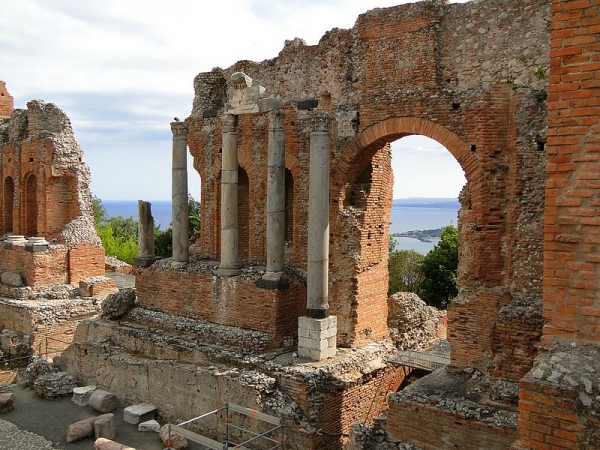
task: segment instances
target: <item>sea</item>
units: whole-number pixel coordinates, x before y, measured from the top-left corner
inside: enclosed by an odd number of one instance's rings
[[[436,229],[452,224],[457,225],[457,216],[460,205],[457,199],[453,198],[406,198],[394,200],[390,216],[390,233],[401,233],[406,231]],[[120,200],[122,201],[103,200],[102,203],[105,208],[109,217],[115,217],[132,218],[137,221],[138,215],[137,201]],[[151,201],[151,208],[155,223],[162,230],[167,229],[171,222],[171,201]],[[439,241],[435,238],[430,242],[423,242],[414,238],[396,237],[397,249],[411,249],[423,254],[429,253]]]

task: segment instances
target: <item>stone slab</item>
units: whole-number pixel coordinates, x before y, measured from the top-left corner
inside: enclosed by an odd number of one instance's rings
[[[127,423],[135,425],[153,419],[157,410],[156,406],[149,404],[144,403],[142,404],[132,405],[125,408],[123,415],[123,420]]]
[[[89,385],[84,387],[77,387],[73,388],[73,393],[72,402],[79,406],[86,406],[89,404],[89,400],[92,394],[98,387],[94,385]]]

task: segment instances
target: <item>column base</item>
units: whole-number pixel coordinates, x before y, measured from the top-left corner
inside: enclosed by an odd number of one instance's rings
[[[298,355],[315,361],[321,361],[336,356],[336,351],[337,321],[337,316],[329,316],[323,319],[319,319],[303,316],[298,318]]]
[[[274,290],[284,290],[289,288],[289,281],[285,278],[283,272],[266,272],[260,279],[256,281],[256,286],[260,288]]]
[[[134,258],[132,262],[132,265],[136,267],[140,267],[145,268],[150,267],[158,258],[155,256],[139,256],[135,258]]]
[[[240,274],[241,272],[241,268],[224,268],[220,267],[213,272],[218,276],[235,276]]]

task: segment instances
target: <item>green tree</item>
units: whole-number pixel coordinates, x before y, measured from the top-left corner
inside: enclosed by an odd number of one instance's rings
[[[96,226],[105,224],[108,218],[107,211],[102,203],[101,199],[94,195],[92,197],[92,204],[94,216],[95,224]]]
[[[420,297],[429,305],[439,308],[446,308],[448,304],[458,293],[456,282],[457,278],[458,256],[458,229],[451,224],[441,230],[440,241],[424,258],[421,266],[421,270],[423,278],[419,292]]]
[[[154,241],[154,248],[156,256],[168,257],[172,257],[172,222],[167,229],[163,231],[158,227],[155,228]],[[189,230],[189,237],[190,239],[199,233],[201,227],[200,202],[198,202],[188,193],[188,208]]]
[[[421,271],[421,266],[424,256],[414,250],[396,250],[395,248],[389,253],[388,267],[389,275],[388,296],[398,292],[418,292],[423,279]]]

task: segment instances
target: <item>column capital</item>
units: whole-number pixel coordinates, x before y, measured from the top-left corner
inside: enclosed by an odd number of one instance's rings
[[[314,111],[310,113],[311,124],[312,126],[312,131],[320,132],[321,131],[328,132],[330,127],[331,118],[329,113],[324,111]]]
[[[284,123],[285,113],[279,110],[273,110],[268,113],[269,123],[269,130],[283,129],[284,127]]]
[[[188,125],[184,122],[179,121],[175,121],[170,123],[173,136],[174,139],[179,138],[187,139],[187,136],[189,129]]]
[[[225,133],[231,133],[235,132],[235,130],[237,122],[237,116],[233,114],[226,114],[221,117],[222,127],[222,132]]]

